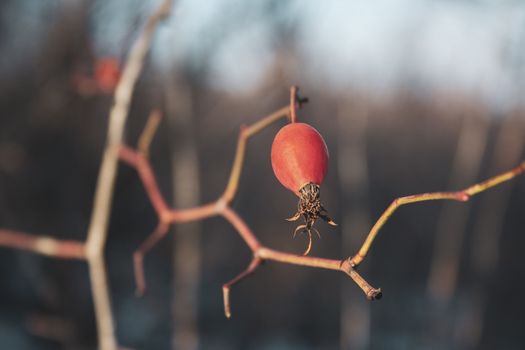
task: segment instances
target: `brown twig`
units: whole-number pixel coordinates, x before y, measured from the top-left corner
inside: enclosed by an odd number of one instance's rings
[[[237,276],[228,282],[223,285],[223,299],[225,316],[229,318],[231,317],[230,294],[231,287],[238,283],[245,278],[254,273],[258,266],[262,263],[262,259],[258,257],[254,257],[248,267],[242,272]]]
[[[373,226],[366,239],[356,255],[351,260],[352,265],[356,267],[364,260],[375,238],[380,230],[388,220],[393,213],[401,206],[411,203],[434,200],[453,200],[463,202],[468,201],[473,196],[488,189],[510,180],[515,177],[525,172],[525,161],[513,169],[466,188],[462,190],[454,192],[436,192],[419,194],[397,198],[390,205],[383,213]]]
[[[30,251],[34,253],[56,258],[69,259],[85,259],[85,247],[83,242],[71,240],[62,240],[43,235],[32,235],[22,232],[4,229],[0,229],[0,246],[8,247],[10,248]]]
[[[299,87],[293,85],[290,89],[290,102],[289,107],[290,113],[290,122],[294,124],[297,120],[297,114],[296,112],[297,108],[301,108],[302,104],[309,102],[307,97],[301,97],[299,94]]]
[[[163,222],[159,222],[158,226],[155,229],[141,245],[137,251],[135,251],[133,255],[136,284],[136,296],[142,296],[145,291],[145,281],[143,267],[143,259],[145,254],[159,241],[167,234],[169,227],[167,223]]]
[[[231,287],[252,274],[263,261],[267,260],[290,264],[334,270],[343,272],[352,278],[364,292],[369,299],[379,299],[381,295],[381,290],[372,287],[356,272],[347,259],[343,260],[318,258],[287,253],[264,247],[259,241],[254,233],[230,205],[237,191],[245,155],[246,142],[252,136],[273,123],[289,116],[290,106],[285,106],[255,123],[241,128],[236,154],[227,186],[223,194],[215,202],[188,209],[169,209],[164,198],[158,188],[154,173],[148,160],[144,157],[143,153],[132,149],[128,146],[122,144],[119,154],[122,160],[136,169],[144,185],[145,189],[158,216],[159,224],[155,230],[135,253],[134,258],[137,289],[139,294],[143,293],[145,288],[143,262],[144,256],[150,248],[166,235],[169,224],[180,222],[194,221],[220,215],[230,222],[245,242],[252,252],[254,257],[251,264],[245,271],[223,286],[225,315],[231,317],[231,311],[229,297]],[[302,104],[307,101],[305,99],[301,99]]]
[[[0,230],[0,245],[18,249],[22,249],[57,258],[65,258],[84,259],[88,262],[93,296],[98,334],[98,349],[103,350],[114,350],[118,348],[115,336],[109,289],[107,281],[104,253],[111,203],[119,156],[119,150],[122,143],[124,127],[128,114],[131,99],[135,84],[142,69],[145,58],[150,46],[152,37],[158,22],[168,14],[171,8],[172,0],[164,0],[148,19],[143,30],[137,39],[132,48],[124,68],[122,76],[116,88],[114,102],[109,115],[109,124],[106,144],[99,172],[90,224],[88,230],[86,242],[59,240],[46,236],[30,235],[20,232],[5,230]],[[149,147],[147,139],[144,147]]]
[[[119,149],[122,142],[125,123],[127,119],[131,100],[134,88],[143,66],[156,27],[159,21],[168,15],[172,4],[172,0],[164,0],[148,19],[143,30],[135,42],[124,67],[122,76],[116,88],[114,102],[109,115],[109,124],[106,143],[100,168],[95,193],[92,214],[88,230],[86,245],[86,255],[90,271],[90,276],[94,301],[99,339],[99,349],[110,350],[118,348],[114,333],[114,323],[111,308],[111,303],[103,254],[107,237],[107,230],[119,155]]]
[[[370,300],[379,299],[382,295],[381,289],[374,288],[358,274],[355,268],[363,261],[379,231],[396,209],[405,204],[430,200],[449,200],[466,201],[472,196],[511,179],[525,171],[525,161],[514,169],[457,192],[445,192],[427,193],[399,198],[395,200],[380,217],[371,230],[362,246],[356,255],[342,260],[322,258],[292,254],[271,249],[262,245],[254,233],[230,205],[237,191],[245,155],[246,143],[249,138],[264,128],[281,119],[290,116],[296,104],[292,103],[263,118],[259,121],[249,126],[242,126],[240,133],[235,156],[228,183],[224,192],[216,201],[189,209],[169,209],[157,186],[155,176],[150,164],[143,154],[125,145],[121,145],[119,154],[121,159],[137,170],[159,219],[159,225],[135,254],[135,269],[138,291],[143,292],[145,288],[143,266],[143,255],[167,233],[167,225],[179,222],[185,222],[203,219],[219,215],[223,216],[236,230],[253,253],[253,259],[248,268],[232,280],[223,286],[224,307],[226,316],[231,317],[230,292],[231,287],[251,275],[262,262],[268,260],[289,264],[340,271],[352,278]],[[297,100],[297,88],[291,88],[292,102]],[[298,100],[302,103],[306,102],[305,98]]]
[[[144,158],[149,159],[149,153],[150,145],[153,139],[155,133],[160,123],[162,116],[160,110],[153,110],[150,115],[148,119],[147,123],[141,135],[140,135],[137,147],[140,152],[144,155]]]
[[[298,89],[296,86],[292,86],[290,90],[290,117],[291,123],[295,123],[297,119],[296,111],[297,101],[297,95]]]

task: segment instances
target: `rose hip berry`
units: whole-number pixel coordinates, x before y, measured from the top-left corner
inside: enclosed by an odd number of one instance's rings
[[[109,93],[113,92],[117,85],[121,75],[120,69],[120,65],[117,59],[112,57],[107,57],[98,59],[95,65],[94,74],[94,78],[100,90],[105,93]]]
[[[306,223],[298,226],[294,232],[294,237],[299,232],[307,232],[309,239],[308,246],[303,254],[306,255],[310,252],[312,244],[312,230],[319,236],[319,232],[312,226],[319,217],[331,225],[336,226],[335,222],[327,216],[327,212],[320,202],[320,186],[327,172],[329,155],[327,147],[321,135],[310,125],[303,123],[292,123],[283,127],[276,135],[272,145],[271,155],[272,167],[275,175],[282,185],[292,191],[299,197],[298,210],[292,217],[286,220],[295,221],[302,215]]]

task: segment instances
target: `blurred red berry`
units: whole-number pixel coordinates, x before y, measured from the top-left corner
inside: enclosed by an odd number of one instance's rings
[[[97,60],[95,65],[94,72],[94,78],[96,82],[99,89],[103,92],[108,93],[113,92],[120,78],[120,68],[119,61],[112,57],[106,57]]]

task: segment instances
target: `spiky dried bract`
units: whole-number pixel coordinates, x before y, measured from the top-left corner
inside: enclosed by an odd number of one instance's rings
[[[300,198],[298,204],[298,210],[292,217],[287,219],[289,221],[296,221],[301,215],[305,218],[305,223],[296,227],[293,234],[294,238],[298,232],[307,233],[309,240],[308,245],[303,255],[307,255],[310,251],[312,246],[312,230],[320,237],[319,231],[313,227],[318,218],[322,219],[332,226],[337,226],[337,224],[327,215],[328,213],[321,203],[320,198],[320,187],[313,183],[308,183],[299,189]]]

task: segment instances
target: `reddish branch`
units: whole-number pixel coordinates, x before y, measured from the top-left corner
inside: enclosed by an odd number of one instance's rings
[[[160,20],[167,16],[171,8],[172,0],[163,0],[149,17],[145,25],[133,45],[125,64],[121,78],[116,88],[114,102],[109,115],[107,140],[101,162],[93,206],[92,214],[87,236],[86,242],[59,240],[50,237],[33,235],[7,230],[0,230],[0,246],[27,250],[37,253],[58,258],[66,258],[83,259],[87,261],[89,267],[91,287],[93,297],[98,335],[98,346],[100,350],[113,350],[118,348],[115,336],[109,289],[107,281],[104,252],[108,231],[107,231],[110,215],[111,203],[118,162],[119,148],[122,142],[124,129],[131,103],[134,87],[142,69],[156,27]],[[149,140],[145,137],[142,143],[147,144]]]
[[[0,246],[29,251],[47,256],[66,259],[85,259],[85,246],[83,242],[71,240],[60,240],[49,236],[39,235],[33,235],[17,231],[4,229],[0,229]]]
[[[357,267],[365,258],[373,242],[380,230],[396,210],[400,207],[407,204],[426,201],[437,200],[451,200],[463,202],[467,201],[473,196],[486,190],[508,181],[525,172],[525,161],[513,169],[466,188],[462,190],[454,192],[435,192],[418,194],[397,198],[391,203],[375,223],[358,252],[351,260],[352,266]]]
[[[472,196],[513,178],[525,171],[525,162],[511,170],[457,192],[446,192],[426,193],[398,198],[386,209],[372,228],[365,241],[355,256],[340,260],[298,255],[271,249],[262,245],[252,230],[230,205],[237,191],[240,176],[245,155],[246,142],[250,137],[271,124],[287,117],[294,123],[296,117],[295,108],[308,100],[297,97],[297,87],[292,87],[290,105],[282,108],[251,125],[241,127],[236,153],[229,180],[224,192],[216,201],[197,207],[186,209],[170,209],[158,187],[156,179],[147,156],[147,151],[143,147],[138,151],[125,145],[121,146],[119,155],[122,160],[136,169],[143,183],[150,200],[157,214],[159,222],[156,228],[134,254],[134,264],[138,295],[144,294],[145,282],[143,266],[144,255],[160,240],[167,234],[169,226],[174,223],[193,221],[220,215],[231,223],[253,253],[253,257],[248,267],[236,277],[223,285],[224,308],[226,317],[231,317],[230,290],[233,286],[254,273],[261,263],[267,260],[290,264],[340,271],[352,278],[370,300],[379,299],[382,295],[381,290],[373,287],[354,270],[363,261],[379,231],[396,209],[405,204],[431,200],[447,200],[466,201]],[[140,138],[151,140],[153,131],[151,127],[146,127],[145,132],[149,135]],[[159,125],[157,120],[154,124]]]
[[[136,169],[143,183],[148,196],[157,215],[159,222],[156,228],[134,254],[134,263],[137,288],[137,294],[142,295],[145,290],[145,282],[143,266],[144,255],[160,240],[168,233],[169,225],[173,223],[193,221],[220,215],[231,223],[253,253],[253,258],[247,269],[223,286],[225,315],[231,317],[229,294],[231,287],[253,273],[263,261],[268,260],[284,263],[342,271],[353,279],[361,288],[369,299],[377,299],[381,297],[381,290],[372,287],[355,271],[348,259],[343,260],[325,259],[288,253],[275,250],[266,247],[261,244],[254,233],[245,222],[230,205],[236,193],[245,154],[245,146],[248,138],[274,122],[289,117],[289,111],[295,109],[294,102],[290,105],[282,108],[257,122],[252,125],[242,127],[240,132],[236,155],[228,183],[224,192],[216,201],[198,207],[186,209],[173,209],[168,207],[164,198],[159,189],[155,176],[145,152],[132,149],[128,146],[122,145],[119,152],[120,159]],[[306,101],[302,99],[295,102],[299,104]],[[294,88],[292,95],[296,98],[296,92]]]
[[[381,297],[381,290],[373,288],[354,270],[347,260],[337,260],[298,255],[277,251],[263,246],[245,222],[230,205],[231,199],[227,202],[223,195],[214,202],[193,208],[185,209],[171,209],[166,206],[165,201],[157,185],[156,179],[149,162],[141,153],[127,146],[123,145],[120,150],[121,159],[136,169],[144,184],[147,193],[157,214],[159,223],[153,232],[134,254],[134,261],[137,289],[137,294],[142,295],[145,290],[145,281],[143,267],[143,257],[156,243],[166,235],[170,224],[178,222],[187,222],[222,215],[237,231],[251,250],[254,257],[248,268],[232,280],[223,285],[225,313],[227,317],[231,317],[229,298],[230,288],[237,283],[254,272],[259,265],[265,260],[271,260],[284,263],[342,271],[351,277],[362,289],[369,299],[376,299]],[[241,131],[241,135],[245,132],[247,128]]]

